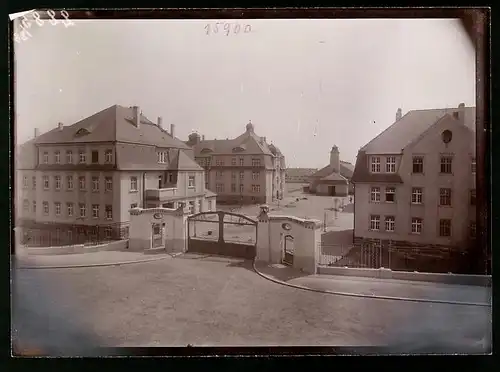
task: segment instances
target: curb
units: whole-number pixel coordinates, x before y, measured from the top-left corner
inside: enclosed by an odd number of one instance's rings
[[[486,307],[490,307],[493,305],[486,303],[465,302],[457,301],[435,300],[428,299],[410,298],[403,297],[383,296],[370,295],[355,293],[333,291],[317,289],[285,282],[263,273],[257,270],[254,259],[252,266],[255,272],[260,276],[265,279],[284,286],[314,292],[348,297],[365,298],[383,300],[399,301],[423,303],[446,304],[466,306]]]
[[[140,260],[127,261],[111,263],[86,264],[78,265],[65,265],[43,266],[21,266],[16,268],[22,270],[45,269],[61,269],[80,268],[99,267],[114,266],[118,266],[130,264],[150,262],[163,260],[169,258],[173,258],[177,256],[168,254],[165,256],[152,258]]]

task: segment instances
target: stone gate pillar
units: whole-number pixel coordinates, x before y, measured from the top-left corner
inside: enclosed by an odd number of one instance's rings
[[[266,205],[262,205],[260,208],[260,212],[257,218],[258,219],[257,228],[257,233],[256,256],[256,261],[270,262],[270,237],[269,232],[270,223],[268,213],[270,208]]]

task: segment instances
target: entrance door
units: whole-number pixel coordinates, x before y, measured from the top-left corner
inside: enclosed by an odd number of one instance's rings
[[[283,263],[287,264],[288,265],[293,265],[294,247],[294,239],[291,235],[286,235],[284,241],[284,254]]]
[[[164,246],[163,237],[163,227],[160,223],[156,223],[152,225],[152,248],[157,248],[162,247]]]
[[[335,186],[328,186],[329,195],[331,196],[335,196],[336,194]]]

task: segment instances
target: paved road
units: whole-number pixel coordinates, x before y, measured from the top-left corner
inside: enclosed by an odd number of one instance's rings
[[[179,346],[188,344],[221,346],[298,345],[342,345],[347,346],[392,345],[401,351],[424,352],[482,352],[488,345],[491,316],[489,309],[438,304],[399,302],[343,297],[317,293],[286,287],[264,279],[253,272],[250,262],[237,260],[188,255],[181,258],[113,267],[54,270],[22,270],[15,273],[14,288],[14,320],[18,338],[54,350],[62,345],[80,347],[92,344],[115,346]],[[382,290],[404,295],[413,290],[410,286],[377,284]],[[480,296],[480,294],[468,294],[466,289],[464,296]],[[427,291],[422,286],[419,291]]]

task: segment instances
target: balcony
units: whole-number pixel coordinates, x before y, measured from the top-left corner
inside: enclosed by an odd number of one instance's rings
[[[177,196],[177,188],[175,187],[169,187],[171,188],[151,189],[146,189],[146,194],[145,196],[147,200],[163,200],[167,199],[171,197]]]

